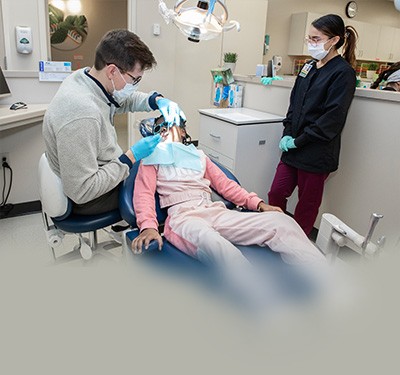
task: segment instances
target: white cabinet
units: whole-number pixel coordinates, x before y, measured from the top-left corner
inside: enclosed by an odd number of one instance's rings
[[[243,108],[230,109],[200,109],[200,126],[199,149],[203,150],[210,158],[220,163],[232,171],[244,188],[251,192],[256,192],[262,199],[266,200],[281,153],[278,147],[279,141],[282,135],[283,127],[282,123],[283,117],[259,111]]]
[[[380,31],[381,25],[373,24],[351,20],[347,24],[354,27],[357,32],[359,37],[357,42],[356,55],[357,60],[373,60],[377,59],[377,51]]]
[[[400,61],[400,29],[398,28],[396,28],[394,34],[391,52],[391,57],[390,62],[395,62]]]
[[[392,27],[386,26],[381,26],[380,31],[376,57],[378,60],[390,62],[396,62],[400,60],[400,29]]]
[[[392,54],[392,47],[395,34],[396,28],[387,26],[381,26],[380,30],[379,39],[376,57],[380,60],[385,61],[391,61],[393,57]]]
[[[323,15],[320,14],[306,12],[304,13],[300,13],[292,14],[291,19],[290,37],[289,42],[288,51],[288,55],[301,56],[308,56],[308,50],[307,46],[304,41],[307,34],[309,34],[309,29],[312,22]]]

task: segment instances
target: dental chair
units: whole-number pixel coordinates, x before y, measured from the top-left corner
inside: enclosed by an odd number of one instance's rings
[[[143,248],[141,255],[134,255],[131,249],[131,243],[140,233],[136,222],[136,218],[133,205],[133,197],[135,181],[139,166],[139,162],[136,162],[131,169],[129,177],[123,182],[120,193],[120,212],[123,219],[130,224],[131,228],[125,232],[123,245],[127,263],[135,261],[144,261],[160,267],[168,272],[172,272],[175,276],[179,275],[205,279],[205,274],[210,275],[210,267],[180,251],[163,237],[163,244],[161,252],[158,249],[158,242],[152,241],[147,250]],[[291,272],[287,273],[288,265],[284,263],[279,253],[274,252],[267,247],[261,247],[257,245],[249,246],[240,246],[234,245],[239,248],[247,259],[252,263],[267,270],[270,273],[280,273],[280,277],[284,277],[287,283],[292,276]],[[155,197],[157,218],[160,225],[160,233],[162,233],[163,224],[167,217],[167,209],[161,209],[157,192]],[[236,209],[234,204],[224,199],[214,191],[212,199],[222,200],[229,209]],[[229,178],[239,183],[235,176],[228,170],[217,162],[213,161]]]
[[[65,234],[73,234],[78,237],[79,243],[74,247],[73,251],[79,251],[83,259],[88,260],[93,256],[93,251],[99,249],[100,247],[97,241],[97,230],[103,229],[120,221],[121,217],[118,209],[103,214],[95,215],[77,215],[72,213],[72,204],[70,200],[64,193],[61,180],[51,169],[45,153],[43,153],[39,161],[38,171],[39,179],[39,192],[42,208],[42,213],[47,240],[51,249],[54,260],[57,260],[55,249],[60,246]],[[88,237],[83,236],[84,233],[88,233]]]

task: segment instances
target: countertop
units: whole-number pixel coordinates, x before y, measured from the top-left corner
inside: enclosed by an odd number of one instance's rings
[[[360,97],[380,100],[400,102],[400,92],[396,92],[381,90],[377,90],[365,88],[356,88],[355,96]],[[296,78],[295,76],[282,76],[283,80],[279,81],[280,80],[273,81],[271,86],[289,88],[290,90],[293,86]],[[247,75],[249,76],[241,75],[234,75],[235,81],[261,85],[263,85],[260,81],[260,77],[256,77],[255,75]]]
[[[46,110],[48,105],[46,104],[28,104],[26,109],[11,110],[9,105],[0,105],[0,131],[20,126],[31,124],[42,121]]]
[[[251,109],[242,107],[243,108],[221,108],[203,109],[199,109],[200,114],[215,118],[237,125],[247,125],[265,123],[271,123],[280,122],[284,119],[282,116],[266,112]]]

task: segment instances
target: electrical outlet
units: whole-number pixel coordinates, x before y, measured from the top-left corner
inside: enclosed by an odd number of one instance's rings
[[[7,162],[10,166],[9,153],[0,153],[0,169],[1,167],[3,162],[3,158],[7,158],[6,159]]]

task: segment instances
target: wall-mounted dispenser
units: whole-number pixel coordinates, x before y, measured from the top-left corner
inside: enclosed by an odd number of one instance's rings
[[[18,53],[24,54],[28,54],[32,53],[32,34],[31,27],[25,26],[16,26],[16,48]]]

